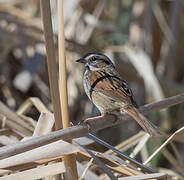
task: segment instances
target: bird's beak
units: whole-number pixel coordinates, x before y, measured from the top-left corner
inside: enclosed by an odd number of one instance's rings
[[[86,59],[82,58],[81,58],[77,60],[76,61],[76,62],[81,63],[86,63]]]

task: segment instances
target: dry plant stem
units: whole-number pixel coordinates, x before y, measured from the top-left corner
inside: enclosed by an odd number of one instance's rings
[[[86,27],[83,33],[83,36],[80,37],[79,42],[82,44],[86,44],[90,38],[95,28],[96,27],[91,27],[90,25]],[[94,13],[93,11],[93,16],[97,19],[99,19],[102,13],[106,3],[106,1],[102,0],[100,1],[99,1],[95,8]]]
[[[145,165],[152,160],[153,157],[155,157],[155,155],[159,152],[172,140],[174,136],[184,130],[184,127],[183,127],[178,130],[167,139],[154,153],[143,163]]]
[[[98,157],[94,155],[94,153],[86,148],[82,147],[92,158],[93,156],[93,158],[95,161],[104,172],[106,174],[107,174],[108,177],[112,180],[117,180],[117,179],[111,171]]]
[[[175,144],[172,142],[170,143],[173,151],[176,158],[176,160],[179,164],[179,165],[184,167],[184,163],[180,154],[179,153],[178,149],[177,149]]]
[[[131,158],[134,158],[142,149],[144,145],[145,147],[145,145],[149,139],[150,137],[150,135],[149,134],[145,134],[144,136],[136,146],[130,155]]]
[[[9,180],[13,179],[24,180],[26,179],[27,180],[39,179],[49,176],[53,175],[58,174],[61,172],[65,172],[65,170],[64,163],[62,162],[58,162],[60,163],[56,163],[40,167],[38,167],[26,170],[21,172],[17,172],[3,177],[0,177],[1,180]]]
[[[141,112],[147,114],[151,112],[157,111],[161,109],[167,108],[173,106],[177,104],[183,103],[184,101],[184,93],[181,94],[167,98],[164,99],[160,101],[154,103],[148,104],[145,105],[139,108]]]
[[[53,36],[52,23],[51,18],[50,1],[48,0],[40,0],[40,4],[42,15],[43,25],[44,29],[44,33],[46,44],[46,50],[47,58],[48,70],[50,87],[51,91],[51,95],[53,106],[54,113],[55,119],[55,126],[57,130],[62,128],[61,115],[61,107],[59,99],[59,93],[58,80],[57,71],[58,73],[56,62],[56,58],[54,45]]]
[[[0,148],[0,159],[6,158],[19,153],[24,152],[31,149],[56,141],[60,139],[65,140],[67,140],[83,136],[84,134],[88,133],[87,126],[83,126],[79,125],[81,126],[75,126],[56,131],[49,134],[33,138],[24,142],[19,142],[15,144],[7,146]],[[166,98],[160,101],[143,106],[140,108],[140,112],[147,114],[151,112],[165,108],[184,102],[184,93],[179,95],[168,98]],[[94,122],[91,122],[91,130],[98,130],[103,129],[110,126],[119,124],[126,120],[130,120],[129,116],[124,116],[119,118],[114,124],[115,118],[115,117],[111,115],[107,116],[103,118],[97,120],[99,121],[94,120]]]
[[[55,142],[54,142],[34,149],[23,153],[18,154],[2,160],[0,160],[0,169],[5,168],[13,167],[16,168],[16,167],[21,165],[22,164],[26,165],[30,164],[40,164],[48,162],[52,160],[55,160],[55,157],[59,157],[56,159],[61,159],[61,156],[69,155],[70,154],[77,153],[80,151],[79,148],[65,141],[60,140]]]
[[[63,7],[63,0],[58,0],[58,41],[59,67],[59,82],[60,98],[61,104],[62,120],[63,128],[67,128],[70,127],[69,117],[68,106],[67,84],[66,69],[66,64],[65,49],[65,45],[64,26]],[[67,168],[66,167],[65,179],[70,179],[71,175],[72,177],[72,179],[78,179],[77,169],[75,156],[73,155],[67,155],[64,157],[64,161]]]
[[[141,131],[138,133],[126,140],[114,147],[117,149],[122,152],[123,152],[130,148],[131,147],[132,147],[138,143],[145,134],[145,132]],[[111,154],[109,155],[113,154],[117,154],[115,152],[110,149],[106,151],[105,154]]]
[[[85,175],[89,168],[92,164],[94,159],[92,157],[89,162],[88,162],[86,167],[83,172],[80,178],[78,179],[80,180],[84,179]],[[98,153],[95,153],[95,157],[97,154]]]
[[[62,118],[63,128],[69,127],[70,126],[68,108],[68,100],[67,89],[67,85],[66,78],[67,80],[66,73],[66,65],[65,48],[64,30],[63,13],[63,2],[62,0],[58,0],[58,24],[59,28],[58,41],[59,66],[59,84],[60,94],[61,106]]]
[[[6,124],[9,124],[10,127],[18,131],[19,132],[23,133],[24,135],[28,136],[32,135],[32,130],[28,124],[23,121],[23,119],[22,119],[15,113],[8,108],[4,103],[0,101],[0,114],[1,114],[8,119],[9,119],[10,122]]]
[[[160,27],[163,32],[163,33],[165,36],[165,37],[170,45],[174,42],[174,38],[172,33],[168,25],[163,13],[162,12],[162,11],[159,5],[157,4],[159,3],[154,3],[153,12],[155,16],[157,21],[158,21]]]
[[[119,178],[119,180],[146,180],[151,179],[149,180],[153,179],[157,179],[164,180],[168,179],[167,176],[167,174],[165,173],[155,173],[151,174],[143,174],[134,176],[124,177]]]
[[[32,109],[32,106],[36,106],[35,107],[40,113],[44,112],[49,113],[51,114],[49,110],[47,108],[42,102],[39,98],[35,97],[30,97],[32,98],[28,98],[23,104],[21,104],[16,112],[18,115],[22,115],[26,113],[27,111],[28,113],[31,107]]]
[[[170,163],[180,174],[184,176],[184,175],[183,168],[184,170],[183,166],[181,166],[174,155],[170,152],[169,151],[166,147],[163,147],[161,150],[161,152],[163,155]],[[163,143],[161,146],[157,139],[153,139],[153,144],[157,147],[159,148],[162,147]]]
[[[149,173],[152,172],[152,173],[155,172],[156,172],[156,171],[148,167],[144,166],[140,163],[132,158],[122,153],[117,149],[116,149],[112,146],[104,141],[98,138],[90,133],[87,135],[85,135],[99,144],[102,144],[100,145],[107,147],[105,148],[111,149],[115,152],[122,158],[125,160],[127,160],[132,164],[133,164],[138,167],[142,169],[144,171]],[[150,136],[147,134],[146,134],[146,135]]]

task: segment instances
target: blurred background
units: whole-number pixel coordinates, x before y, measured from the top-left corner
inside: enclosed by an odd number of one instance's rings
[[[184,51],[183,47],[184,41],[184,7],[184,1],[180,0],[95,0],[64,0],[64,10],[65,26],[68,90],[68,94],[70,116],[70,120],[76,123],[88,117],[95,116],[99,114],[98,110],[91,103],[84,92],[82,80],[84,67],[74,61],[87,53],[94,52],[104,53],[112,59],[122,77],[128,81],[133,91],[138,105],[142,105],[184,92]],[[49,85],[46,60],[45,48],[39,0],[33,0],[25,1],[19,0],[0,0],[0,100],[8,106],[11,110],[16,111],[25,100],[30,97],[38,97],[49,110],[52,110],[51,98],[49,90]],[[164,131],[168,133],[172,133],[176,130],[184,125],[184,103],[171,108],[157,112],[152,113],[148,116],[150,120]],[[102,130],[95,133],[100,137],[113,145],[115,145],[124,140],[139,132],[141,128],[133,121],[129,121],[117,126]],[[58,31],[57,16],[57,1],[51,0],[52,17],[56,51],[57,53],[57,35]],[[26,115],[34,120],[38,120],[39,114],[33,107]],[[160,157],[158,162],[166,167],[169,166],[164,157]],[[177,144],[178,150],[182,154],[184,150],[183,144]],[[5,126],[1,117],[1,129]]]

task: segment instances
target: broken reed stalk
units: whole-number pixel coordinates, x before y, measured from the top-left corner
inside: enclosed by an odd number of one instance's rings
[[[47,59],[48,71],[50,87],[52,103],[53,103],[53,108],[55,120],[55,126],[56,130],[58,130],[62,128],[61,113],[61,108],[59,94],[58,78],[57,73],[58,69],[57,71],[56,57],[54,45],[53,34],[52,23],[51,16],[50,1],[48,0],[40,0],[40,5],[42,17],[43,24],[43,28],[46,45],[46,51]]]
[[[7,118],[6,123],[7,127],[17,130],[17,131],[22,133],[23,135],[30,136],[32,135],[32,130],[29,126],[28,124],[27,124],[23,121],[22,120],[16,113],[11,110],[1,101],[0,102],[0,115],[1,113],[0,121],[3,121],[2,116],[3,118],[3,116]]]
[[[64,25],[63,6],[63,0],[58,0],[58,45],[59,63],[59,84],[60,96],[61,106],[62,118],[63,128],[67,128],[70,127],[69,117],[68,108],[68,103],[67,86],[66,67],[65,47]],[[64,156],[64,161],[67,168],[66,170],[65,177],[66,179],[70,179],[71,175],[72,177],[72,179],[78,179],[78,178],[75,155],[68,155]]]
[[[0,148],[0,159],[2,159],[33,149],[49,143],[54,142],[61,139],[63,140],[67,140],[76,138],[84,135],[89,132],[88,131],[86,126],[78,125],[80,126],[75,126],[50,133],[49,134],[37,137],[34,137],[26,141],[16,143],[11,145],[5,146]],[[141,113],[145,114],[165,108],[184,102],[184,93],[176,96],[171,97],[163,99],[163,100],[149,104],[146,105],[139,108]],[[96,131],[108,127],[119,124],[125,121],[130,120],[130,116],[123,116],[121,119],[115,119],[115,117],[110,115],[104,118],[98,118],[93,122],[91,127],[91,131]],[[114,120],[118,120],[116,122],[116,124]]]

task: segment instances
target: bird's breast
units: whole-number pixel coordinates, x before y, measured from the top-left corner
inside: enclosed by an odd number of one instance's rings
[[[90,82],[91,73],[87,68],[86,71],[85,70],[83,81],[84,89],[88,97],[91,99],[90,95],[90,91],[91,87]]]
[[[84,88],[86,93],[91,100],[92,100],[92,95],[94,90],[95,92],[96,85],[97,87],[99,82],[98,81],[100,77],[101,79],[102,75],[102,74],[97,71],[91,71],[87,69],[86,70],[84,74],[84,83],[83,81],[84,85]]]

